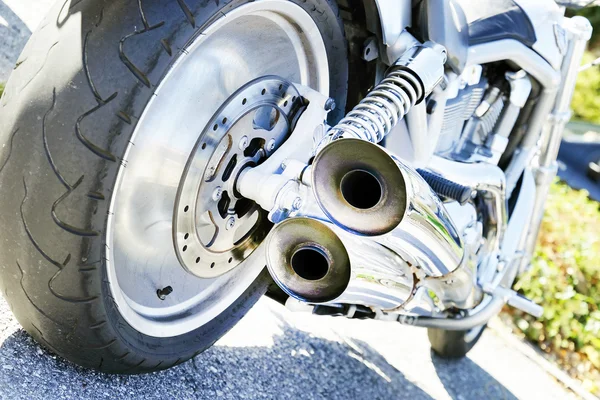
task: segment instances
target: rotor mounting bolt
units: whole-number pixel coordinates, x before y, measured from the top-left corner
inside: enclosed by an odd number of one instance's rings
[[[334,99],[332,98],[328,98],[324,106],[325,111],[332,111],[336,108],[336,104]]]
[[[223,191],[221,187],[217,187],[213,192],[212,197],[213,201],[218,201],[221,199],[222,193]]]
[[[269,152],[273,151],[275,148],[275,139],[271,139],[268,143],[267,148]]]
[[[228,230],[233,228],[235,225],[235,218],[233,217],[231,217],[227,220],[226,227]]]
[[[247,136],[243,136],[240,140],[238,146],[240,150],[244,150],[247,148],[248,144],[249,141]]]

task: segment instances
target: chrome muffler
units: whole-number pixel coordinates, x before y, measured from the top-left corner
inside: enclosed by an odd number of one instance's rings
[[[421,176],[412,168],[391,155],[378,145],[358,139],[339,139],[329,144],[318,153],[311,168],[311,184],[316,201],[321,209],[334,224],[356,235],[371,237],[374,241],[398,254],[406,261],[429,277],[443,277],[455,271],[463,263],[464,251],[462,240],[441,201]]]
[[[373,241],[360,238],[343,231],[329,223],[306,217],[299,217],[285,220],[274,227],[266,241],[267,267],[275,282],[290,296],[304,302],[316,304],[330,303],[363,305],[384,310],[393,310],[402,306],[413,294],[415,287],[415,279],[409,267],[398,255]]]
[[[479,302],[481,297],[476,288],[474,262],[465,256],[462,240],[441,201],[420,175],[410,167],[392,156],[377,145],[358,139],[339,139],[324,147],[318,154],[311,167],[302,174],[302,180],[313,188],[303,199],[304,205],[294,215],[275,226],[266,240],[267,266],[276,283],[290,296],[307,303],[335,303],[363,305],[385,311],[401,311],[420,287],[433,290],[445,306],[468,308]]]

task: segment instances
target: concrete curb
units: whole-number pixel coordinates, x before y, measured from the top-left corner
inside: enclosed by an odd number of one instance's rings
[[[495,334],[509,345],[534,362],[546,372],[560,382],[571,391],[585,400],[596,400],[600,399],[588,391],[576,380],[569,376],[553,363],[546,359],[541,350],[535,347],[531,344],[513,334],[510,328],[505,325],[496,317],[489,322],[488,326]]]

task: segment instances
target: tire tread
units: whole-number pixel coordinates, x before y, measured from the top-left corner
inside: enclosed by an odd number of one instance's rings
[[[7,144],[4,150],[0,148],[0,185],[6,184],[9,189],[4,193],[0,189],[0,206],[14,209],[0,218],[21,241],[14,249],[0,256],[0,287],[22,326],[46,348],[81,365],[107,372],[130,373],[152,372],[181,364],[215,342],[228,329],[216,325],[189,342],[190,350],[186,352],[169,352],[169,345],[156,345],[153,351],[139,349],[136,339],[123,334],[129,327],[113,316],[120,315],[106,280],[103,231],[111,191],[109,181],[113,170],[128,163],[117,156],[130,141],[127,134],[114,134],[113,129],[132,132],[141,112],[132,106],[131,97],[139,95],[152,96],[153,81],[160,81],[160,70],[146,69],[127,52],[133,37],[152,40],[153,34],[169,25],[164,20],[152,25],[143,0],[88,0],[74,2],[65,10],[67,2],[55,6],[53,13],[44,20],[19,59],[1,102],[0,121],[0,140]],[[73,86],[78,99],[77,109],[64,105],[65,88],[55,83],[47,72],[50,67],[59,63],[64,47],[61,29],[65,23],[64,11],[76,10],[82,14],[81,49],[77,55],[81,68],[81,85]],[[173,35],[161,34],[155,43],[144,43],[151,54],[160,54],[171,62],[174,55],[185,51],[185,44],[202,31],[199,14],[219,13],[222,8],[240,4],[243,0],[207,1],[177,0],[178,14],[169,15],[177,29],[187,29],[188,41],[178,44]],[[108,14],[116,2],[121,4],[124,15],[140,19],[143,29],[120,33],[110,45],[115,51],[103,56],[96,52],[109,45],[98,42],[101,32],[115,21]],[[227,324],[235,323],[260,296],[269,278],[265,272],[231,309]],[[315,19],[328,22],[331,15],[340,15],[334,0],[293,0],[306,9],[308,4],[314,4]],[[114,88],[97,74],[100,61],[106,69],[127,71],[128,76],[120,74]],[[108,111],[116,118],[106,120],[106,126],[85,127],[86,119],[94,120]],[[39,97],[38,110],[24,103],[34,96]],[[68,287],[58,286],[63,275],[74,284]],[[346,50],[344,37],[333,45]],[[130,91],[120,89],[127,78]],[[15,115],[12,128],[6,116]],[[37,171],[27,170],[35,160]],[[196,341],[205,340],[200,350]],[[338,80],[344,72],[336,70]],[[71,119],[71,125],[59,123]],[[333,30],[327,29],[323,32],[332,35]],[[40,185],[40,176],[46,177]],[[53,246],[61,241],[66,244]]]

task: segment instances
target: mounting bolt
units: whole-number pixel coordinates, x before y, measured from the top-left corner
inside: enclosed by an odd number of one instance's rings
[[[243,151],[244,150],[247,148],[248,144],[249,141],[247,136],[243,136],[240,140],[238,145],[239,149]]]
[[[267,148],[268,151],[270,152],[274,150],[275,148],[275,139],[271,139],[268,143]]]
[[[235,225],[235,218],[233,217],[231,217],[227,220],[226,227],[228,230],[233,228]]]
[[[293,202],[292,205],[293,210],[299,210],[302,206],[302,200],[300,197],[296,197]]]
[[[325,111],[332,111],[336,108],[336,104],[334,99],[333,98],[329,98],[325,103],[324,107]]]
[[[220,186],[214,189],[212,196],[213,201],[219,201],[221,198],[223,190]]]

